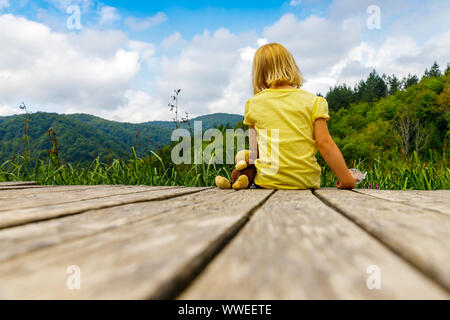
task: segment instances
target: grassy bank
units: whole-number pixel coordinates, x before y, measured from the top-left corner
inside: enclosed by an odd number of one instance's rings
[[[186,186],[212,186],[217,175],[229,176],[233,167],[229,165],[200,164],[196,165],[182,165],[176,166],[152,152],[149,156],[143,158],[137,157],[133,150],[129,161],[114,160],[110,163],[102,163],[97,159],[88,166],[83,167],[68,163],[61,165],[56,157],[50,157],[46,160],[31,160],[25,161],[24,157],[19,157],[13,161],[7,161],[0,166],[0,182],[11,181],[35,181],[43,185],[91,185],[104,184]],[[450,170],[447,159],[435,153],[430,152],[429,160],[422,160],[414,153],[408,160],[392,162],[382,159],[380,155],[371,161],[363,160],[353,162],[352,166],[368,173],[366,180],[358,187],[363,188],[398,190],[427,190],[450,189]],[[327,166],[323,166],[321,187],[334,187],[336,182],[335,176]]]

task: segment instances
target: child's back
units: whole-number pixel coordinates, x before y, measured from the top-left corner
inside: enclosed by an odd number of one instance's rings
[[[327,102],[323,99],[300,89],[303,83],[303,78],[292,54],[280,44],[273,43],[262,46],[256,51],[253,63],[253,90],[255,95],[246,103],[244,123],[250,126],[250,142],[252,158],[259,158],[254,162],[257,170],[255,183],[263,188],[294,189],[319,188],[321,169],[315,157],[318,150],[338,178],[337,188],[348,189],[355,187],[355,179],[349,170],[339,149],[330,136],[326,122],[329,118]],[[254,151],[259,150],[259,155]]]
[[[259,157],[255,164],[258,172],[254,182],[263,188],[300,189],[319,188],[321,171],[315,156],[318,150],[314,135],[314,124],[316,119],[320,118],[329,119],[327,102],[322,98],[300,89],[291,88],[287,89],[266,89],[257,94],[246,103],[244,124],[252,126],[256,129],[259,149]]]

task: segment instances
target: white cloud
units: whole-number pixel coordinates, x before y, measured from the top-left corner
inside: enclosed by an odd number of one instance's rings
[[[99,12],[99,22],[98,22],[100,26],[110,26],[121,19],[121,17],[116,8],[109,6],[102,6]]]
[[[111,44],[111,37],[106,37],[102,43],[102,37],[94,36],[97,47],[110,46],[111,50],[109,54],[100,52],[96,54],[94,48],[84,49],[75,36],[53,32],[44,25],[11,15],[0,15],[0,82],[7,85],[0,86],[0,105],[15,104],[20,100],[35,105],[61,110],[66,110],[71,107],[94,113],[100,109],[111,109],[126,102],[124,95],[130,86],[130,81],[140,72],[139,52],[122,48],[118,48]],[[81,34],[80,38],[90,35]]]
[[[300,5],[302,1],[300,0],[290,0],[289,5],[295,7]]]
[[[10,6],[9,1],[7,0],[0,0],[0,11],[5,8],[9,8]]]
[[[252,34],[235,35],[226,29],[220,29],[212,34],[207,31],[194,37],[186,46],[179,55],[171,58],[166,57],[162,58],[162,74],[156,81],[157,96],[162,102],[170,96],[173,89],[182,88],[182,101],[181,106],[192,115],[198,115],[210,112],[234,112],[243,113],[243,105],[246,99],[251,95],[250,82],[251,61],[241,58],[242,50],[247,50],[248,44],[252,43],[256,45],[257,37]]]
[[[429,68],[435,59],[444,69],[450,56],[450,31],[437,35],[431,38],[422,45],[418,44],[412,37],[398,36],[389,37],[380,45],[376,45],[363,42],[359,45],[353,48],[349,55],[339,63],[335,65],[332,74],[340,83],[345,82],[349,84],[354,84],[374,68],[379,74],[384,73],[388,75],[394,74],[398,77],[403,77],[410,73],[414,73],[421,77],[425,68]]]
[[[313,15],[308,17],[303,20],[298,20],[293,14],[285,14],[281,19],[271,26],[265,28],[263,35],[271,42],[278,42],[286,46],[293,54],[300,68],[307,79],[310,75],[318,73],[319,70],[323,70],[336,63],[346,55],[351,47],[359,43],[360,35],[358,28],[338,21],[331,21],[324,18]]]
[[[181,34],[178,32],[176,32],[163,40],[160,45],[162,49],[168,52],[172,52],[181,50],[187,43],[187,41],[183,39]]]
[[[8,105],[4,105],[0,104],[0,116],[7,116],[16,114],[21,113],[19,109],[20,108],[17,108],[15,109]]]
[[[52,4],[56,7],[61,10],[66,10],[69,6],[74,5],[80,6],[85,13],[91,4],[91,0],[45,0],[48,2]]]
[[[127,47],[129,42],[127,35],[121,31],[115,30],[100,30],[83,28],[80,33],[71,33],[67,34],[67,40],[74,49],[88,56],[94,56],[104,58],[110,58],[114,56],[119,49]]]
[[[161,24],[167,21],[167,17],[165,13],[161,12],[159,12],[153,16],[142,19],[141,19],[130,17],[125,20],[125,25],[130,29],[133,31],[140,31],[148,29],[151,27]]]
[[[155,52],[155,47],[152,43],[144,42],[140,41],[130,40],[128,45],[131,50],[139,53],[141,59],[146,63],[148,67],[152,67],[156,61],[154,56]]]
[[[169,111],[169,108],[163,108],[161,101],[157,101],[151,97],[148,93],[141,91],[128,90],[125,94],[125,102],[113,110],[102,110],[97,114],[106,119],[123,122],[139,123],[159,119],[168,119],[172,116]]]

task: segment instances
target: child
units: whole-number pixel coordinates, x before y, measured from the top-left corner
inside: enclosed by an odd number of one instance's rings
[[[320,187],[320,181],[321,169],[315,156],[318,150],[338,178],[337,187],[341,189],[351,189],[355,187],[355,180],[348,168],[339,149],[329,134],[326,122],[329,118],[327,101],[323,98],[316,96],[301,89],[303,81],[300,71],[291,53],[280,44],[272,43],[260,47],[255,54],[253,65],[253,87],[255,95],[246,103],[244,124],[250,125],[250,145],[253,159],[258,154],[255,164],[257,171],[255,183],[258,187],[278,189],[316,189]]]

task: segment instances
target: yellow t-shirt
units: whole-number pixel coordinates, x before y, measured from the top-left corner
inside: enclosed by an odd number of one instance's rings
[[[328,105],[325,99],[300,89],[267,89],[257,94],[246,102],[244,124],[249,125],[254,125],[257,133],[259,156],[255,163],[257,174],[255,178],[255,183],[263,188],[286,189],[316,189],[320,187],[320,181],[321,169],[315,156],[318,150],[314,135],[314,123],[316,119],[321,118],[329,119]]]

